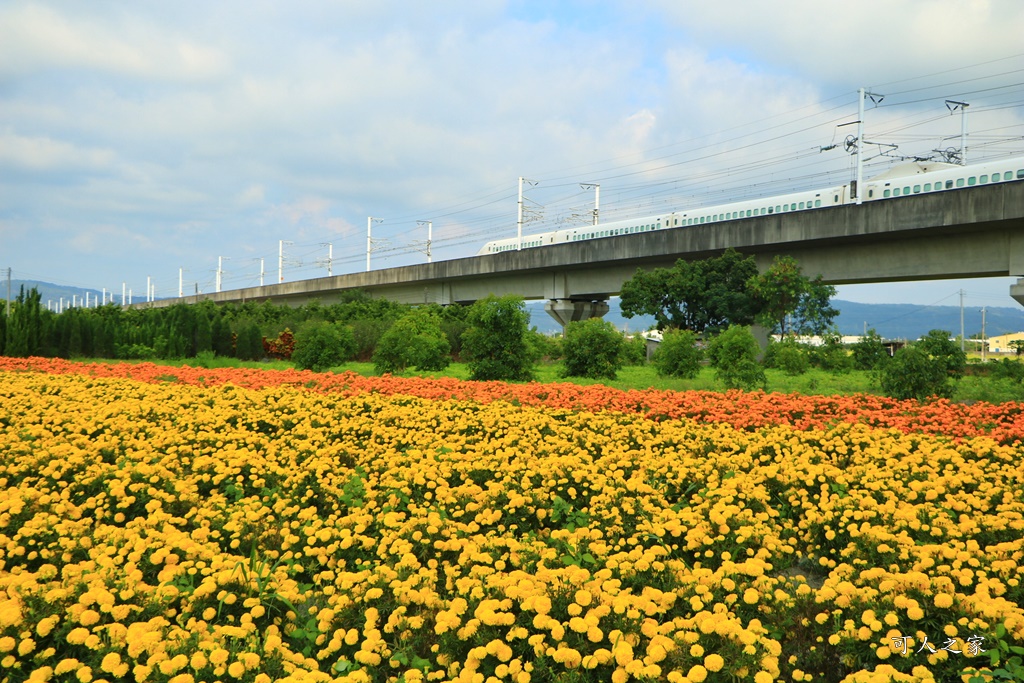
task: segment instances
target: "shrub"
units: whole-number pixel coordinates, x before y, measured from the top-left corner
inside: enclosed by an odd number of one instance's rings
[[[463,335],[463,356],[467,358],[471,379],[525,381],[533,377],[532,368],[536,358],[535,352],[527,342],[529,317],[522,298],[510,295],[498,298],[492,295],[473,304],[467,315],[469,327]]]
[[[237,358],[244,360],[256,361],[264,357],[264,351],[262,341],[262,337],[258,324],[251,320],[248,320],[239,325],[236,335],[235,352]]]
[[[551,361],[555,361],[562,358],[562,338],[548,335],[540,333],[535,326],[529,332],[527,336],[527,341],[530,346],[532,355],[536,358]]]
[[[670,330],[665,332],[662,341],[657,347],[652,358],[652,362],[659,376],[670,376],[691,379],[697,377],[700,371],[700,362],[703,355],[702,349],[697,345],[697,335],[691,331]]]
[[[622,335],[611,323],[598,318],[592,318],[587,320],[571,322],[567,325],[562,345],[563,353],[563,363],[562,376],[614,379],[618,370],[622,367],[622,354],[625,343]]]
[[[630,366],[641,366],[646,364],[647,360],[647,340],[642,334],[637,333],[630,337],[626,338],[623,346],[622,361],[623,365]]]
[[[835,373],[846,373],[852,369],[852,360],[848,351],[842,344],[841,336],[835,330],[823,333],[822,338],[823,343],[819,346],[806,349],[809,362],[814,366]]]
[[[950,332],[942,330],[931,330],[915,344],[932,359],[941,366],[948,377],[958,379],[963,376],[966,366],[966,355],[950,337]]]
[[[990,364],[990,368],[991,376],[996,379],[1009,379],[1019,383],[1024,381],[1024,364],[1017,359],[1003,358]]]
[[[322,321],[317,321],[305,325],[295,337],[295,346],[290,358],[298,368],[322,372],[351,358],[355,351],[355,340],[352,332],[349,328]]]
[[[901,348],[887,364],[882,368],[880,376],[881,389],[886,395],[900,399],[916,399],[921,400],[932,396],[949,398],[952,394],[953,387],[944,362],[931,357],[919,344]]]
[[[419,370],[441,370],[449,366],[451,346],[441,326],[442,321],[436,313],[428,309],[414,309],[394,323],[381,337],[373,355],[375,371],[379,374],[404,372],[407,367],[414,367]]]
[[[386,331],[394,322],[389,319],[369,319],[361,318],[352,321],[351,325],[356,345],[355,357],[362,361],[368,361],[372,359],[380,340]]]
[[[802,375],[807,372],[810,366],[809,354],[804,346],[791,337],[787,337],[778,342],[773,342],[770,346],[773,366],[792,376]]]
[[[851,348],[852,361],[855,368],[861,370],[876,370],[889,360],[889,355],[880,335],[873,328]]]
[[[733,325],[713,339],[709,344],[708,353],[712,365],[716,370],[716,378],[724,384],[727,389],[737,389],[752,390],[757,388],[766,389],[766,379],[763,369],[757,361],[760,348],[749,327]]]

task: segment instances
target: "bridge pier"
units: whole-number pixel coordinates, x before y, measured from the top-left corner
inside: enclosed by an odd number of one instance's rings
[[[1010,296],[1020,304],[1024,306],[1024,278],[1019,278],[1016,284],[1010,285]]]
[[[581,301],[569,299],[552,299],[545,303],[545,311],[561,324],[564,330],[568,323],[598,317],[603,317],[610,309],[607,301],[600,300],[596,301]]]

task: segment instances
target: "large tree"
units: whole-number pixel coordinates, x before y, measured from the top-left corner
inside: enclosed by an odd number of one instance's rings
[[[678,260],[672,268],[660,268],[649,271],[638,270],[635,276],[623,284],[621,295],[621,309],[626,318],[638,315],[654,315],[659,329],[673,328],[691,330],[698,333],[718,331],[732,325],[750,325],[759,311],[758,302],[749,289],[749,281],[758,274],[753,257],[745,257],[732,249],[727,249],[721,256],[699,261]]]
[[[789,256],[777,256],[767,271],[750,279],[749,289],[759,302],[760,311],[757,317],[758,322],[775,334],[821,335],[830,328],[839,311],[830,305],[830,300],[836,293],[835,287],[825,284],[819,275],[813,279],[803,274],[801,268],[795,259]]]

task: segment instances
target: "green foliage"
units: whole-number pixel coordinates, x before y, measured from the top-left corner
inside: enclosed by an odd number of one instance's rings
[[[633,366],[644,365],[647,361],[647,340],[642,334],[638,333],[625,339],[621,359],[624,366]]]
[[[824,284],[820,275],[813,279],[805,276],[796,260],[788,256],[777,256],[772,265],[764,274],[753,276],[747,284],[760,305],[757,320],[772,332],[780,335],[795,334],[804,336],[821,335],[832,326],[832,321],[839,312],[830,306],[829,301],[837,293],[833,286]]]
[[[450,345],[447,337],[442,330],[440,317],[436,311],[426,308],[412,310],[397,321],[382,335],[373,355],[374,368],[378,374],[403,372],[407,367],[414,367],[419,370],[443,370],[450,362]]]
[[[290,358],[298,368],[322,372],[349,359],[355,351],[355,342],[352,332],[349,328],[322,321],[316,321],[307,324],[299,330],[295,337],[295,349]]]
[[[356,345],[356,357],[361,360],[371,360],[375,352],[380,340],[394,321],[390,320],[360,318],[352,321],[351,325]]]
[[[873,328],[852,347],[851,352],[854,368],[862,370],[876,370],[889,360],[889,355],[880,335]]]
[[[1019,357],[1024,353],[1024,339],[1017,339],[1009,342],[1009,346],[1015,350],[1015,355]]]
[[[463,354],[467,359],[471,377],[475,380],[500,380],[525,381],[532,378],[535,359],[534,353],[527,341],[529,316],[522,298],[513,296],[496,297],[492,295],[473,304],[467,315],[469,327],[463,335]]]
[[[11,305],[11,313],[5,325],[5,355],[16,357],[24,357],[40,355],[43,344],[43,316],[41,308],[41,294],[34,287],[26,293],[23,285],[18,295]]]
[[[792,337],[786,337],[778,342],[772,342],[770,346],[772,363],[772,367],[778,368],[790,376],[797,376],[806,373],[810,366],[809,355],[805,347]]]
[[[954,391],[954,381],[962,377],[966,366],[966,356],[950,338],[949,332],[941,330],[932,330],[913,345],[900,349],[881,371],[880,382],[882,390],[886,395],[903,399],[915,398],[920,400],[930,397],[951,398]]]
[[[717,331],[731,324],[751,324],[759,309],[748,283],[758,274],[753,257],[744,257],[734,250],[728,248],[720,257],[696,261],[679,260],[672,268],[660,268],[649,271],[638,270],[634,277],[622,285],[620,306],[624,316],[631,317],[638,315],[653,315],[657,321],[658,329],[675,328],[692,330],[699,333]]]
[[[913,345],[898,350],[894,356],[882,369],[880,375],[880,383],[883,393],[894,398],[922,400],[929,397],[952,397],[953,389],[943,363],[931,358],[921,346]]]
[[[757,359],[760,352],[759,346],[749,327],[733,325],[713,339],[709,343],[708,354],[712,366],[716,369],[716,377],[728,389],[737,389],[752,390],[757,388],[765,389],[767,381],[763,370]]]
[[[1024,364],[1017,359],[1003,358],[989,364],[992,378],[1009,379],[1020,384],[1024,379]]]
[[[822,342],[819,346],[808,348],[808,359],[813,366],[837,373],[848,373],[852,368],[853,361],[847,349],[843,346],[841,336],[833,329],[821,335]]]
[[[988,656],[990,669],[986,670],[980,670],[976,668],[967,668],[962,671],[963,679],[970,683],[991,683],[995,681],[1009,681],[1024,682],[1024,647],[1015,645],[1003,622],[996,625],[994,646],[990,646],[983,653]]]
[[[942,330],[931,330],[916,343],[927,355],[941,365],[945,372],[950,378],[958,379],[963,376],[966,365],[966,356],[957,343],[952,340],[948,331]]]
[[[659,376],[666,376],[690,379],[696,378],[700,371],[700,364],[703,354],[702,349],[698,346],[696,334],[691,331],[670,330],[665,332],[661,342],[657,347],[652,358],[652,362]]]
[[[262,341],[262,335],[258,324],[252,320],[245,320],[239,325],[236,335],[235,354],[238,359],[254,361],[259,360],[264,357],[264,351]]]
[[[562,345],[563,353],[563,376],[570,376],[614,379],[618,370],[622,367],[622,354],[625,343],[622,335],[611,323],[598,318],[592,318],[587,320],[571,322],[567,325]]]
[[[540,332],[534,326],[528,333],[527,340],[531,350],[531,355],[538,359],[545,359],[549,361],[553,361],[561,359],[563,355],[562,338],[547,335]]]

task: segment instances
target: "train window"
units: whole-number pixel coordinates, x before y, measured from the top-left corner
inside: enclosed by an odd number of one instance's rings
[[[988,182],[988,175],[981,175],[979,179],[979,184],[984,184]]]
[[[921,192],[921,186],[919,185],[915,185],[913,188],[913,192],[916,194]]]
[[[901,189],[897,187],[898,188],[893,188],[893,196],[896,197],[900,196],[901,192]]]
[[[931,183],[926,183],[923,188],[925,192],[930,192],[931,190]]]
[[[976,177],[972,176],[970,177],[969,177],[967,182],[968,186],[972,186],[976,185],[977,181]]]
[[[1018,179],[1024,179],[1024,169],[1018,169],[1016,173],[1017,180]]]
[[[909,186],[905,186],[903,189],[903,194],[906,195],[910,194],[910,188]]]
[[[814,203],[815,204],[815,208],[820,208],[821,206],[821,201],[820,199],[816,199]]]
[[[1009,172],[1004,173],[1003,179],[1006,180],[1010,180],[1014,177],[1012,171],[1007,171]]]
[[[945,188],[950,190],[953,186],[953,180],[947,180],[945,184]]]
[[[800,202],[799,205],[799,209],[802,210],[805,208],[805,202]]]
[[[890,189],[886,188],[883,192],[883,198],[888,198],[892,195]]]
[[[957,179],[956,180],[956,187],[963,187],[965,183],[965,182],[964,178],[959,178]]]

